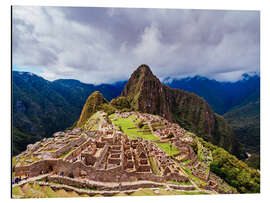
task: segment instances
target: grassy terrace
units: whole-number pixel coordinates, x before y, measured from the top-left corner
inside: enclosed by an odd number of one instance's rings
[[[58,157],[59,158],[64,159],[65,158],[73,152],[77,147],[72,147],[70,150]]]
[[[37,161],[42,160],[40,159],[36,156],[32,155],[32,153],[27,156],[21,156],[19,160],[15,162],[15,161],[12,160],[13,165],[14,164],[17,164],[18,163],[22,165],[22,166],[31,164]],[[15,156],[14,159],[15,160],[16,160]]]
[[[157,141],[160,139],[151,133],[149,128],[148,125],[145,125],[141,128],[137,127],[140,122],[141,121],[137,119],[136,116],[132,115],[127,118],[123,118],[117,119],[115,115],[116,114],[113,114],[109,116],[110,119],[113,123],[118,129],[119,130],[121,130],[126,134],[132,139],[135,139],[139,137],[144,139],[153,141]],[[161,143],[156,142],[157,146],[161,148],[168,156],[171,156],[179,153],[181,151],[177,150],[173,145],[172,146],[169,142]]]
[[[98,112],[97,112],[91,116],[86,122],[83,126],[82,128],[85,130],[91,130],[93,131],[98,129],[98,125],[100,120],[99,119],[101,118],[101,114]]]
[[[189,177],[193,181],[198,185],[206,186],[207,184],[207,182],[193,175],[192,174],[190,168],[188,167],[181,166],[179,165],[181,169],[183,169]]]
[[[126,134],[132,139],[136,139],[136,138],[140,137],[147,140],[156,141],[160,139],[158,138],[151,133],[149,128],[147,127],[149,126],[145,126],[141,128],[138,127],[139,120],[137,120],[135,116],[131,116],[127,118],[123,118],[117,119],[116,118],[114,114],[113,114],[109,116],[109,117],[115,126],[118,126],[118,129],[123,131]]]
[[[172,145],[170,143],[166,142],[167,143],[156,143],[158,147],[160,147],[164,152],[165,150],[165,153],[169,156],[171,156],[179,153],[181,152]]]

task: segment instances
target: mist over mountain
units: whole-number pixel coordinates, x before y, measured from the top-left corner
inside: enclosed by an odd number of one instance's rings
[[[259,75],[253,75],[243,74],[242,79],[238,81],[234,82],[219,82],[215,80],[200,76],[191,77],[180,79],[171,79],[164,83],[173,88],[178,88],[190,92],[194,93],[204,98],[209,104],[213,109],[216,113],[223,114],[229,111],[233,107],[239,105],[247,98],[251,95],[255,93],[260,91],[260,79]]]

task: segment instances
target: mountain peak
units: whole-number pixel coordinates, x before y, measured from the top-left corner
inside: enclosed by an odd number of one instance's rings
[[[138,68],[137,68],[135,72],[141,72],[148,73],[152,73],[153,74],[149,66],[145,64],[140,65]]]
[[[99,91],[95,91],[87,98],[86,103],[85,103],[81,113],[79,121],[77,122],[77,126],[79,127],[83,125],[92,114],[99,110],[101,105],[104,104],[108,103],[108,102],[104,97]]]
[[[155,78],[157,79],[153,73],[152,72],[149,66],[145,64],[143,64],[139,66],[132,74],[130,78],[130,80],[134,79],[138,79],[149,78],[147,79]]]
[[[171,122],[176,122],[180,124],[185,128],[200,135],[207,135],[212,143],[219,143],[221,139],[217,135],[223,136],[223,139],[226,139],[226,143],[220,143],[225,148],[231,151],[235,151],[235,144],[233,135],[230,127],[224,119],[223,117],[217,116],[206,102],[205,100],[194,94],[189,93],[179,89],[174,89],[162,84],[159,79],[155,76],[147,65],[140,65],[132,74],[121,95],[127,98],[127,100],[132,110],[152,114],[159,115]],[[222,133],[225,129],[228,133],[226,134]]]

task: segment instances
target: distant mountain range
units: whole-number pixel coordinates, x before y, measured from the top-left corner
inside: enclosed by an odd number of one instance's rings
[[[176,79],[168,80],[171,82],[166,82],[164,83],[173,88],[178,88],[190,92],[194,93],[205,99],[210,105],[216,113],[221,114],[221,115],[229,111],[234,107],[239,105],[251,96],[256,94],[259,99],[260,87],[260,79],[259,75],[255,75],[251,76],[247,74],[243,74],[241,80],[234,82],[218,82],[218,81],[199,76],[191,77],[180,79]]]
[[[79,118],[82,108],[88,96],[93,92],[97,90],[101,92],[108,101],[120,95],[125,86],[126,81],[110,84],[95,85],[82,83],[76,80],[70,80],[62,79],[51,82],[31,73],[13,71],[13,125],[14,129],[13,138],[13,153],[16,154],[24,150],[27,144],[32,143],[43,137],[50,136],[54,131],[63,130],[73,125],[75,121]],[[258,153],[259,147],[259,127],[260,99],[260,78],[258,75],[252,76],[245,74],[242,80],[235,82],[220,82],[203,77],[197,76],[192,78],[176,79],[170,80],[170,83],[166,82],[164,83],[173,88],[181,89],[198,95],[203,98],[208,102],[215,112],[224,115],[235,132],[236,136],[249,152]]]
[[[99,85],[85,84],[75,80],[56,80],[51,82],[31,73],[12,71],[12,80],[13,100],[12,104],[13,110],[13,153],[16,154],[26,149],[27,144],[36,142],[42,138],[50,136],[54,132],[65,129],[73,125],[74,122],[79,118],[81,110],[88,96],[93,92],[97,90],[101,92],[109,100],[120,95],[124,87],[125,82],[120,82],[113,84],[103,84]]]
[[[241,80],[234,82],[220,82],[206,78],[206,77],[197,76],[189,78],[166,80],[171,82],[164,83],[171,87],[180,89],[197,94],[206,100],[210,105],[214,111],[224,116],[232,127],[237,138],[244,147],[249,153],[259,153],[260,149],[260,75],[253,75],[243,74]]]

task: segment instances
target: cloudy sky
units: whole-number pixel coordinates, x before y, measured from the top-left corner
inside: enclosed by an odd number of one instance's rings
[[[204,76],[221,81],[234,81],[239,79],[243,73],[260,72],[260,15],[258,11],[230,11],[196,10],[158,9],[92,8],[50,7],[27,7],[17,6],[13,7],[12,34],[12,49],[13,69],[18,70],[34,72],[49,80],[53,80],[61,78],[72,78],[88,83],[112,83],[116,81],[127,80],[132,72],[141,64],[148,64],[154,73],[162,80],[166,78],[179,78],[198,75]]]

